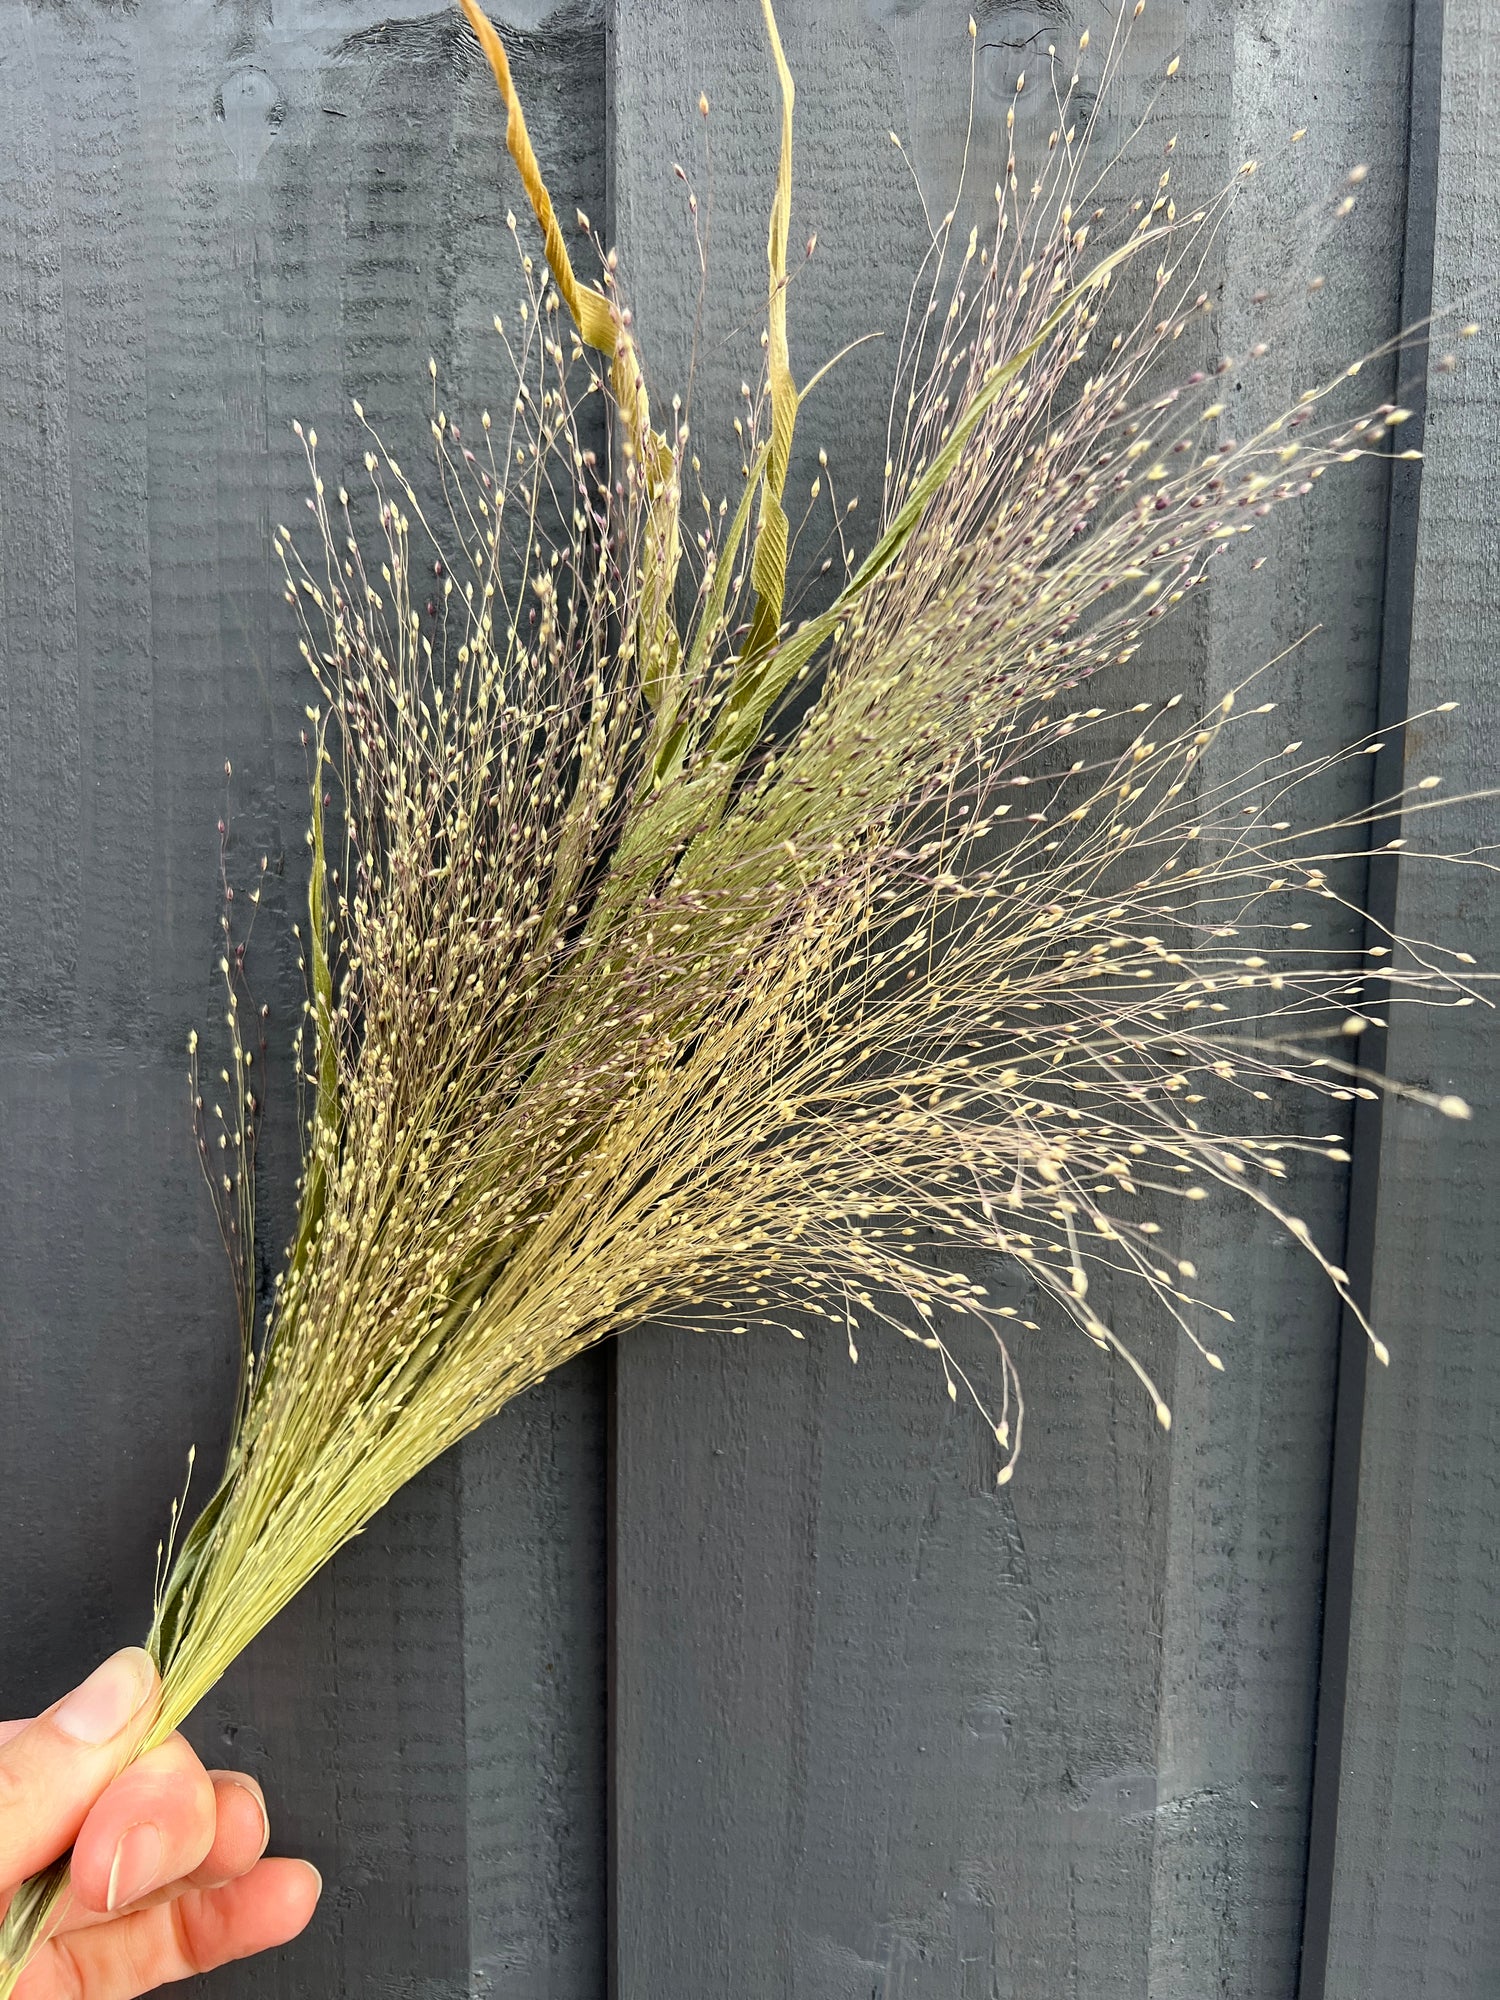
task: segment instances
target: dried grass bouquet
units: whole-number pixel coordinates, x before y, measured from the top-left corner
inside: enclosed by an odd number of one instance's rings
[[[1012,1475],[1024,1411],[1008,1337],[1050,1314],[1135,1371],[1165,1426],[1163,1397],[1096,1304],[1097,1273],[1142,1284],[1214,1369],[1223,1314],[1163,1245],[1160,1198],[1231,1187],[1297,1236],[1356,1315],[1347,1279],[1277,1194],[1297,1151],[1346,1158],[1340,1143],[1266,1125],[1278,1095],[1371,1096],[1354,1033],[1402,996],[1466,1006],[1466,954],[1383,938],[1366,951],[1309,948],[1303,910],[1397,813],[1406,839],[1435,801],[1435,778],[1324,827],[1297,823],[1298,788],[1366,747],[1286,750],[1240,769],[1233,738],[1261,688],[1205,714],[1113,696],[1114,671],[1280,506],[1307,498],[1343,461],[1399,450],[1399,407],[1339,412],[1357,368],[1341,368],[1249,437],[1229,437],[1218,376],[1256,355],[1183,377],[1177,341],[1210,319],[1213,244],[1245,177],[1205,204],[1176,206],[1171,161],[1150,160],[1145,188],[1096,134],[1096,105],[1145,2],[1123,8],[1109,41],[1024,82],[1053,106],[1041,162],[1005,158],[982,224],[938,223],[901,344],[879,518],[858,555],[826,471],[794,500],[787,487],[800,399],[787,351],[794,92],[769,0],[760,0],[784,111],[770,227],[763,378],[732,414],[744,457],[737,492],[705,492],[680,400],[652,401],[614,265],[579,218],[580,277],[547,193],[499,40],[474,0],[461,0],[504,94],[508,143],[545,242],[519,319],[498,330],[513,379],[472,429],[432,405],[435,508],[369,425],[360,496],[325,487],[311,430],[312,534],[275,536],[311,677],[311,882],[302,942],[310,996],[298,1053],[308,1099],[299,1222],[267,1312],[258,1317],[251,1260],[260,1038],[226,921],[227,1060],[217,1086],[193,1068],[202,1150],[238,1275],[245,1346],[233,1437],[218,1487],[185,1534],[167,1539],[149,1645],[164,1682],[148,1748],[177,1727],[266,1623],[420,1468],[562,1362],[642,1320],[829,1334],[851,1350],[882,1326],[918,1340],[993,1429],[998,1479]],[[18,1893],[0,1931],[1,2000],[67,1893],[63,1864]],[[1032,1321],[963,1274],[966,1250],[1018,1259],[1040,1302]],[[796,535],[829,535],[818,609],[789,615],[787,569]],[[993,1370],[966,1373],[944,1333],[961,1314],[994,1331]],[[1355,204],[1351,185],[1328,203],[1330,228]],[[604,402],[609,448],[589,449]]]

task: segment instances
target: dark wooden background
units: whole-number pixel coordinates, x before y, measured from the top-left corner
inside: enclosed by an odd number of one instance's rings
[[[204,1753],[262,1776],[281,1843],[318,1861],[328,1888],[311,1932],[283,1955],[217,1976],[219,1994],[395,2000],[1138,2000],[1481,2000],[1500,1991],[1500,1659],[1495,1070],[1489,1010],[1401,1019],[1388,1054],[1401,1073],[1475,1101],[1464,1128],[1404,1109],[1357,1123],[1352,1172],[1306,1174],[1297,1205],[1370,1293],[1395,1361],[1377,1380],[1307,1260],[1240,1210],[1205,1205],[1180,1236],[1238,1318],[1226,1376],[1208,1379],[1154,1337],[1177,1423],[1163,1438],[1134,1385],[1058,1334],[1021,1351],[1031,1417],[1020,1475],[997,1494],[982,1437],[906,1342],[867,1350],[642,1334],[530,1396],[416,1482],[250,1651],[194,1724]],[[278,1056],[264,1149],[262,1217],[271,1254],[286,1234],[294,1163],[286,1051],[299,993],[288,926],[301,894],[304,687],[269,556],[270,527],[301,512],[298,415],[346,455],[350,396],[417,453],[432,353],[451,409],[482,401],[499,375],[488,323],[516,294],[505,210],[519,205],[489,74],[453,15],[387,16],[373,0],[0,0],[0,1712],[26,1713],[144,1626],[155,1543],[189,1443],[221,1443],[234,1349],[227,1280],[185,1121],[185,1036],[216,1013],[221,817],[232,881],[271,861],[251,962]],[[1249,296],[1303,258],[1329,285],[1280,329],[1278,395],[1493,275],[1500,249],[1500,17],[1486,1],[1338,0],[1150,0],[1119,106],[1181,46],[1184,71],[1169,113],[1186,185],[1215,186],[1252,152],[1282,162],[1229,228],[1213,276],[1226,348],[1251,339]],[[1422,361],[1401,392],[1426,410],[1426,465],[1353,475],[1274,534],[1268,569],[1220,583],[1142,673],[1210,701],[1313,624],[1268,731],[1334,743],[1409,705],[1461,698],[1409,751],[1461,792],[1493,771],[1500,384],[1492,342],[1427,392]],[[702,453],[724,459],[730,393],[754,369],[776,108],[755,0],[513,0],[499,17],[559,207],[610,220],[658,389],[685,380],[696,269],[676,158],[707,194],[698,91],[712,99],[713,287],[695,364]],[[798,376],[856,333],[891,323],[925,238],[892,127],[933,190],[952,182],[967,114],[969,0],[781,0],[800,96],[795,240],[820,239],[792,294]],[[977,144],[993,149],[1014,72],[1107,20],[1099,0],[978,0]],[[1494,961],[1500,925],[1487,877],[1410,863],[1371,875],[1375,902]],[[883,452],[883,403],[846,371],[807,404],[801,438],[867,492]],[[1358,224],[1314,250],[1310,209],[1357,160],[1372,165]],[[1447,845],[1494,837],[1491,807],[1454,807]],[[1359,804],[1364,768],[1325,793],[1328,810]]]

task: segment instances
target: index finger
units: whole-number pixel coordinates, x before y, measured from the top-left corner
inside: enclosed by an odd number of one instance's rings
[[[0,1888],[11,1888],[68,1850],[95,1799],[121,1769],[149,1724],[159,1683],[154,1663],[142,1648],[126,1648],[105,1661],[79,1687],[0,1744]]]

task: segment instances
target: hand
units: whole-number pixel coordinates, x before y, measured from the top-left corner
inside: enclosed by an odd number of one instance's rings
[[[53,1933],[21,1977],[14,2000],[121,2000],[290,1940],[309,1922],[322,1886],[316,1870],[302,1860],[262,1859],[270,1830],[260,1787],[247,1774],[206,1770],[186,1741],[176,1734],[123,1770],[124,1760],[149,1726],[160,1681],[147,1653],[131,1648],[114,1655],[68,1696],[33,1721],[0,1722],[0,1911],[20,1882],[73,1847],[71,1896]]]

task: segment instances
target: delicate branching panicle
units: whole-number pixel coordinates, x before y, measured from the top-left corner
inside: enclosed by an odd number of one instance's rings
[[[799,400],[786,345],[793,87],[765,4],[785,120],[768,246],[766,378],[740,409],[744,483],[683,526],[697,463],[676,403],[659,431],[610,257],[591,286],[574,273],[493,29],[463,0],[508,102],[508,137],[545,238],[518,317],[495,327],[506,387],[474,426],[452,420],[433,380],[431,473],[411,478],[356,405],[366,444],[356,491],[327,487],[310,430],[311,534],[275,533],[310,675],[311,891],[300,939],[309,995],[298,1048],[307,1111],[299,1225],[258,1340],[247,1291],[245,1388],[223,1481],[164,1576],[151,1641],[166,1680],[157,1738],[181,1721],[258,1629],[421,1466],[567,1358],[642,1319],[830,1332],[854,1354],[869,1327],[917,1338],[993,1427],[1002,1482],[1022,1442],[1022,1400],[1008,1332],[1070,1324],[1136,1371],[1165,1425],[1164,1399],[1096,1301],[1137,1279],[1216,1369],[1228,1316],[1164,1242],[1161,1198],[1233,1188],[1300,1239],[1356,1314],[1347,1279],[1280,1197],[1295,1153],[1344,1158],[1341,1139],[1218,1114],[1296,1088],[1339,1100],[1372,1094],[1357,1036],[1398,998],[1470,1005],[1467,954],[1383,936],[1344,952],[1309,948],[1308,901],[1329,899],[1376,824],[1414,852],[1441,791],[1434,776],[1322,826],[1301,823],[1298,791],[1370,745],[1264,751],[1271,669],[1201,717],[1176,700],[1122,700],[1109,674],[1278,507],[1305,499],[1341,461],[1400,450],[1400,407],[1347,411],[1348,367],[1242,438],[1228,436],[1219,379],[1260,354],[1181,369],[1211,311],[1214,243],[1250,172],[1205,203],[1176,205],[1170,156],[1139,191],[1119,154],[1102,161],[1076,72],[1052,64],[1053,128],[1038,163],[1006,153],[980,220],[940,222],[900,345],[884,486],[868,552],[853,557],[822,466],[806,503],[832,536],[831,602],[788,623],[792,443]],[[232,1063],[215,1093],[194,1083],[208,1168],[237,1259],[248,1244],[256,1076],[234,943],[225,947]],[[1023,1267],[1034,1305],[999,1304],[963,1269],[998,1251]],[[992,1329],[995,1367],[967,1374],[948,1343],[956,1314]],[[1106,82],[1129,42],[1129,7],[1102,59]],[[1360,171],[1329,202],[1330,227],[1352,207]],[[614,444],[590,447],[603,398]]]

